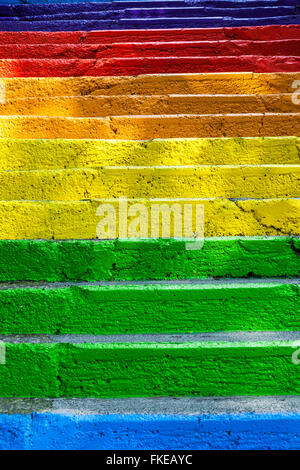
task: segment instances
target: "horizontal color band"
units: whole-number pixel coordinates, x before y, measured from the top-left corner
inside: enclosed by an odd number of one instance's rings
[[[187,74],[175,74],[145,75],[129,77],[92,77],[38,78],[2,78],[2,83],[5,88],[5,96],[6,100],[30,97],[38,97],[79,96],[92,96],[99,95],[106,96],[127,95],[150,95],[185,94],[189,93],[196,94],[262,94],[292,93],[296,91],[294,83],[300,79],[300,73],[269,73],[255,74],[246,72],[242,73],[229,73]]]
[[[185,28],[210,28],[233,27],[254,26],[299,24],[300,14],[284,16],[276,16],[257,18],[253,18],[213,17],[176,18],[176,13],[174,13],[175,18],[156,18],[134,19],[98,20],[54,20],[49,22],[45,21],[22,21],[4,20],[0,22],[1,31],[80,31],[104,30],[113,29],[117,30],[134,29],[162,29]]]
[[[79,280],[85,281],[108,280],[183,279],[217,277],[296,277],[300,275],[299,253],[300,249],[299,238],[284,237],[256,238],[235,237],[237,238],[206,238],[202,249],[187,250],[185,241],[171,240],[102,241],[84,240],[65,241],[29,240],[0,240],[0,282],[29,280],[34,281],[56,281]]]
[[[233,39],[262,41],[286,39],[299,39],[300,29],[300,25],[272,25],[270,26],[244,27],[228,28],[183,29],[157,30],[136,30],[134,36],[136,41],[191,41],[200,40],[204,41]],[[71,44],[98,43],[102,43],[125,42],[132,41],[132,34],[131,30],[108,30],[104,31],[93,31],[87,32],[83,31],[69,32],[7,32],[0,31],[0,39],[1,44],[23,44],[46,43]]]
[[[0,234],[2,239],[87,239],[96,237],[98,225],[102,219],[96,216],[96,211],[100,204],[107,201],[92,200],[94,201],[52,202],[16,201],[0,202],[1,220]],[[300,199],[272,199],[268,200],[260,199],[252,199],[236,201],[231,201],[227,199],[213,199],[207,200],[203,199],[196,202],[204,207],[204,237],[221,236],[234,236],[277,235],[300,234],[299,220],[300,206]],[[168,203],[168,209],[174,203],[179,204],[182,209],[185,203],[191,203],[195,215],[195,200],[181,200]],[[118,220],[117,216],[116,233],[112,232],[110,238],[119,238]],[[143,201],[148,209],[148,217],[150,212],[149,202]],[[154,203],[166,203],[166,201],[153,200]],[[151,237],[150,226],[149,220],[148,231],[148,236]],[[160,224],[158,237],[162,236]],[[172,227],[169,235],[174,236]],[[195,225],[195,219],[193,219],[193,228]],[[114,203],[117,211],[118,204]],[[154,224],[156,231],[159,227]],[[108,238],[108,234],[101,237]]]
[[[117,343],[103,343],[93,339],[93,343],[53,342],[35,337],[34,343],[5,341],[6,351],[6,363],[0,366],[0,392],[2,397],[31,397],[100,397],[175,396],[193,395],[198,396],[265,395],[296,395],[300,393],[299,374],[296,365],[292,362],[296,341],[276,341],[222,342],[189,340],[177,343],[167,342],[167,336],[164,343],[150,342],[122,343],[121,336]]]
[[[105,43],[95,44],[83,44],[79,45],[69,44],[42,44],[37,47],[36,44],[0,44],[0,59],[11,59],[88,59],[138,57],[176,57],[227,56],[245,56],[249,55],[270,56],[287,56],[292,52],[294,56],[300,56],[300,39],[286,39],[288,40],[252,41],[238,41],[234,40],[228,41],[215,41],[147,42],[138,42],[114,43],[109,46]]]
[[[295,137],[273,137],[257,138],[218,138],[188,139],[173,139],[142,141],[96,140],[69,140],[51,139],[47,140],[25,139],[0,139],[0,170],[41,170],[45,169],[54,170],[58,168],[87,168],[105,166],[127,166],[176,165],[207,165],[296,164],[300,164],[300,139]]]
[[[101,4],[102,9],[96,8],[100,5],[91,8],[87,11],[78,5],[72,10],[56,4],[52,11],[45,11],[40,7],[36,11],[28,10],[6,12],[0,9],[0,21],[44,21],[67,20],[114,20],[130,18],[140,19],[153,18],[222,18],[225,12],[226,18],[269,18],[281,16],[292,16],[296,14],[297,10],[296,2],[292,5],[261,5],[249,6],[245,4],[241,6],[233,5],[227,5],[227,8],[221,7],[214,5],[203,5],[202,2],[187,3],[169,4],[161,5],[160,2],[150,2],[146,5],[137,3],[128,7],[124,1],[119,3],[109,3],[105,5]]]
[[[116,415],[115,413],[106,415],[88,414],[78,415],[73,412],[66,413],[64,408],[57,411],[45,410],[42,405],[40,411],[24,414],[0,414],[0,424],[2,431],[0,441],[0,448],[4,450],[98,450],[133,450],[137,451],[149,449],[158,450],[164,449],[193,450],[238,450],[293,450],[300,449],[300,441],[299,432],[300,414],[295,412],[287,413],[275,413],[272,408],[270,414],[241,414],[205,415],[201,410],[197,415],[188,416],[180,414],[176,415],[149,415],[145,414],[135,415]],[[82,407],[82,400],[73,399],[74,406]],[[125,457],[125,462],[136,464],[134,457]],[[173,399],[169,401],[178,402],[180,398]],[[165,462],[170,462],[168,455]],[[177,453],[176,461],[180,461]],[[193,460],[188,457],[188,463]],[[142,405],[146,406],[145,399]],[[216,398],[212,399],[215,404]]]
[[[112,9],[108,8],[101,11],[94,10],[86,12],[82,11],[65,12],[58,9],[50,14],[35,14],[33,13],[20,16],[0,16],[0,25],[2,21],[16,21],[41,22],[45,21],[50,22],[59,21],[86,20],[90,21],[97,20],[116,20],[137,19],[158,18],[162,19],[173,18],[214,18],[218,21],[225,13],[225,17],[236,20],[245,18],[249,19],[254,17],[254,19],[280,17],[295,16],[298,8],[294,5],[276,6],[263,6],[249,7],[245,6],[241,8],[233,7],[219,8],[194,4],[187,4],[184,6],[178,6],[162,7],[153,3],[151,6],[145,7],[126,8],[121,6]]]
[[[290,166],[286,165],[270,166],[263,165],[243,166],[210,166],[145,167],[113,167],[81,169],[49,170],[0,172],[0,200],[48,200],[79,201],[85,199],[116,198],[126,196],[130,198],[286,198],[291,197],[300,198],[300,165]]]
[[[16,116],[0,117],[0,137],[46,139],[52,138],[93,139],[128,139],[141,140],[157,138],[235,137],[280,136],[300,136],[300,113],[269,113],[266,114],[192,115],[140,116],[129,116],[98,118],[63,118],[34,116],[30,117]]]
[[[97,237],[97,228],[102,218],[95,215],[99,205],[108,201],[93,200],[89,201],[56,202],[14,201],[0,202],[0,239],[90,239]],[[185,204],[192,203],[194,215],[196,202],[204,207],[204,237],[221,236],[251,236],[300,234],[300,223],[299,219],[300,199],[272,199],[268,200],[260,199],[239,200],[215,199],[207,200],[184,200],[172,201],[168,204],[168,208],[174,203],[179,204],[182,209]],[[116,233],[111,233],[110,237],[114,238],[119,237],[118,216],[117,217]],[[150,213],[149,202],[143,201],[148,210],[148,217]],[[153,200],[152,203],[166,203],[166,201]],[[148,236],[151,236],[149,219]],[[118,203],[112,204],[111,199],[109,203],[118,208]],[[161,225],[157,237],[161,237]],[[174,235],[172,227],[169,235]],[[128,203],[141,202],[136,200]],[[195,219],[193,219],[193,228],[195,225]],[[155,223],[156,231],[158,227]]]
[[[162,333],[184,333],[208,331],[293,330],[300,330],[300,324],[296,313],[300,308],[300,288],[299,284],[263,282],[229,283],[220,281],[216,284],[209,281],[205,284],[179,284],[125,285],[102,286],[92,285],[78,285],[54,287],[50,284],[41,286],[0,290],[0,318],[2,334],[103,334]]]
[[[100,76],[131,75],[161,73],[199,73],[222,72],[300,72],[300,58],[296,56],[285,56],[265,57],[257,56],[184,57],[150,57],[99,59],[97,61],[90,59],[0,59],[0,78],[13,77],[53,77]]]
[[[27,115],[62,117],[97,117],[131,115],[204,114],[281,113],[296,113],[300,111],[300,106],[293,99],[292,94],[252,95],[240,95],[158,95],[152,96],[146,95],[90,96],[83,96],[48,98],[32,98],[12,100],[6,100],[5,104],[0,104],[0,115]]]

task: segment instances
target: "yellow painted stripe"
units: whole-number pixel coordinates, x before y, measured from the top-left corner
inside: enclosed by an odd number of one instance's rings
[[[157,198],[172,197],[178,197],[182,198],[193,197],[258,198],[300,197],[300,165],[290,166],[286,165],[270,166],[228,166],[154,167],[107,167],[95,169],[77,169],[26,171],[0,171],[0,200],[79,200],[83,199],[126,196],[131,197],[153,197]]]
[[[0,115],[24,115],[70,117],[98,117],[132,115],[198,114],[263,113],[291,113],[299,111],[299,105],[292,101],[292,94],[252,95],[173,95],[157,95],[153,96],[143,95],[93,96],[55,97],[44,97],[8,100],[4,104],[0,104]]]
[[[245,72],[245,73],[171,74],[141,75],[133,77],[87,77],[65,78],[12,78],[2,79],[1,82],[5,84],[7,99],[11,99],[28,97],[92,95],[145,94],[151,95],[176,93],[183,94],[257,94],[290,93],[295,91],[292,87],[293,82],[300,79],[300,73],[264,73],[258,74]]]
[[[44,202],[12,201],[8,202],[0,201],[0,239],[83,239],[96,238],[96,228],[101,218],[95,214],[101,200],[88,200],[90,201],[62,202]],[[218,236],[255,236],[300,234],[300,199],[247,200],[235,201],[224,199],[205,200],[196,202],[204,205],[205,237]],[[176,203],[187,204],[193,202],[189,200]],[[118,203],[114,202],[117,210]],[[144,203],[150,205],[149,201]]]
[[[232,137],[283,136],[300,136],[300,113],[288,114],[238,114],[216,115],[186,115],[152,116],[128,116],[100,118],[63,118],[34,116],[30,117],[20,117],[16,116],[0,117],[0,137],[21,138],[54,138],[129,139],[140,140],[158,138]]]
[[[66,140],[54,139],[50,140],[20,139],[0,139],[0,170],[7,170],[24,169],[22,170],[69,168],[84,168],[104,166],[131,165],[135,166],[142,165],[193,165],[210,164],[214,165],[237,164],[300,164],[300,139],[295,137],[273,137],[255,138],[214,138],[192,139],[173,139],[144,141],[92,140]]]

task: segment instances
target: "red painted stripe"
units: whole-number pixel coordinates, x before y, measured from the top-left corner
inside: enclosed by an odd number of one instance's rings
[[[10,60],[4,59],[0,60],[0,77],[59,77],[82,76],[105,76],[151,74],[156,73],[198,73],[221,72],[294,72],[300,71],[300,58],[283,56],[277,57],[245,56],[235,57],[194,57],[172,58],[168,57],[162,58],[148,57],[150,58],[121,58],[92,60],[37,59],[30,59]]]
[[[86,32],[56,32],[52,33],[46,32],[0,32],[0,44],[31,44],[50,43],[67,44],[98,43],[129,42],[133,40],[138,42],[147,41],[185,41],[204,40],[208,41],[215,40],[235,39],[265,41],[283,39],[295,39],[300,38],[300,25],[274,26],[249,27],[219,28],[187,29],[151,30],[96,31]]]
[[[271,41],[201,41],[179,42],[115,43],[111,45],[103,44],[94,45],[86,44],[81,45],[65,44],[42,44],[37,47],[37,45],[18,45],[14,44],[0,45],[0,58],[17,59],[24,59],[28,58],[41,59],[45,58],[58,59],[85,59],[143,57],[177,57],[242,56],[254,55],[269,56],[288,56],[292,51],[294,56],[300,56],[300,39],[293,40]]]

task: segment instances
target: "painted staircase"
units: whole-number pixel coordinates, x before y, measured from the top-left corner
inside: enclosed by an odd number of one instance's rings
[[[0,367],[0,449],[300,449],[300,356],[299,243],[300,213],[300,108],[298,91],[300,80],[300,40],[299,9],[296,0],[242,0],[98,2],[9,2],[0,1],[0,75],[5,97],[0,104],[0,335],[6,354]],[[118,213],[118,198],[126,196],[130,202],[140,198],[148,208],[150,202],[176,199],[179,205],[197,198],[204,208],[204,248],[186,250],[186,240],[154,238],[100,240],[96,238],[98,201],[109,198]]]

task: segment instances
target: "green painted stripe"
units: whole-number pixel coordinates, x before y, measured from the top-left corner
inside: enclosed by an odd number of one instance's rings
[[[44,240],[0,240],[0,282],[25,280],[38,281],[42,280],[51,281],[83,280],[87,281],[110,280],[184,279],[214,277],[298,277],[300,273],[300,239],[291,237],[242,238],[209,238],[205,240],[203,249],[187,250],[185,241],[179,240],[110,240],[106,241],[84,240],[58,241]]]
[[[295,350],[293,341],[255,342],[208,342],[162,343],[84,343],[78,344],[56,343],[48,344],[40,343],[7,344],[6,365],[0,366],[0,396],[5,397],[60,397],[96,397],[177,396],[192,395],[203,396],[258,395],[300,395],[299,366],[292,363],[292,356]]]
[[[74,285],[60,288],[48,286],[0,290],[0,334],[76,334],[181,333],[217,331],[282,330],[300,330],[300,322],[298,313],[300,309],[300,285],[296,283],[253,282],[241,283],[220,283],[183,284],[117,285],[110,286],[84,285]]]

